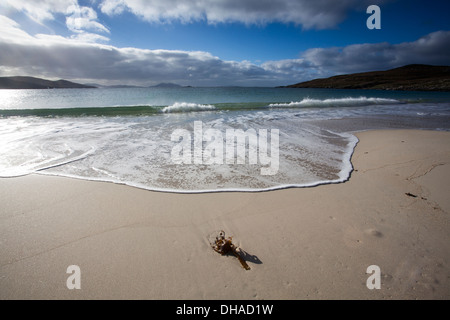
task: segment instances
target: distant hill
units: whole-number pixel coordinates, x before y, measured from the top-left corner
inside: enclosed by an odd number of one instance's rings
[[[16,77],[0,77],[0,89],[44,89],[67,88],[95,88],[95,86],[89,86],[71,82],[66,80],[62,80],[52,81],[38,78],[30,77],[14,76]]]
[[[100,86],[103,88],[119,89],[124,88],[122,89],[135,88],[144,88],[146,87],[131,85],[112,85],[108,86]]]
[[[179,84],[169,83],[160,83],[160,84],[153,86],[149,86],[152,88],[180,88],[183,86],[177,85]]]
[[[413,64],[385,71],[381,71],[369,72],[335,76],[323,79],[317,79],[292,85],[284,86],[288,88],[322,88],[345,89],[368,89],[391,90],[418,91],[450,91],[450,66],[434,66]]]

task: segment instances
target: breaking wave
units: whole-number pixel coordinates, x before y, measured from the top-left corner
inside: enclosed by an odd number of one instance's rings
[[[401,101],[393,99],[365,97],[361,97],[357,98],[349,97],[350,98],[328,99],[322,99],[324,100],[306,98],[302,100],[297,102],[283,103],[277,103],[269,104],[269,107],[274,108],[280,108],[278,107],[286,108],[309,107],[309,108],[340,107],[353,107],[374,105],[397,104],[402,103]]]
[[[207,111],[214,110],[216,109],[214,105],[212,105],[208,104],[208,105],[193,103],[181,102],[182,103],[177,102],[172,105],[163,108],[162,111],[164,113],[182,112],[203,111]]]

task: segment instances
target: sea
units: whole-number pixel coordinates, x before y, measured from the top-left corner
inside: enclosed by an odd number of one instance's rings
[[[183,87],[169,88],[154,87],[148,88],[45,89],[41,90],[0,90],[0,179],[35,174],[59,176],[123,184],[154,191],[184,193],[236,191],[254,192],[296,187],[309,187],[325,184],[346,182],[350,177],[353,169],[351,157],[358,142],[355,132],[374,129],[405,129],[450,130],[450,92],[414,92],[398,91],[241,87]]]

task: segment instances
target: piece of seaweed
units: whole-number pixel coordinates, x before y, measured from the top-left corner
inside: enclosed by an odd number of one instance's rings
[[[232,243],[232,237],[225,238],[225,233],[222,229],[216,237],[215,240],[211,245],[214,250],[222,255],[228,254],[229,252],[233,253],[240,262],[242,266],[245,270],[250,270],[250,268],[246,262],[241,256],[238,251],[237,247]]]
[[[407,192],[409,193],[405,193],[406,195],[410,197],[417,198],[417,195],[415,195],[411,193]]]

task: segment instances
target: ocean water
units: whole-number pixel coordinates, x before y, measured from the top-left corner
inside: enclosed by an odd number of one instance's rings
[[[352,171],[351,156],[357,142],[354,131],[381,128],[408,128],[450,130],[450,93],[407,92],[352,90],[225,87],[221,88],[187,88],[56,89],[50,90],[0,90],[0,178],[34,174],[54,175],[118,183],[156,191],[179,192],[260,191],[291,187],[304,187],[347,181]]]

